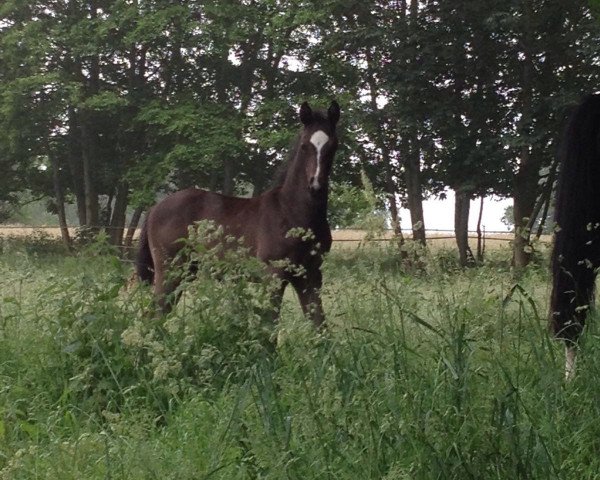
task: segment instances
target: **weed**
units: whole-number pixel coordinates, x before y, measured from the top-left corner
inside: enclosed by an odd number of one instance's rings
[[[317,333],[303,317],[295,300],[286,295],[279,325],[271,323],[270,298],[273,286],[263,267],[240,249],[196,242],[193,235],[184,259],[178,260],[181,301],[167,317],[155,316],[150,289],[140,286],[122,291],[127,272],[112,251],[96,245],[74,256],[64,257],[25,251],[0,258],[0,478],[181,478],[185,479],[308,478],[462,479],[467,478],[594,478],[598,469],[600,367],[595,361],[600,343],[593,321],[584,338],[577,377],[569,385],[562,382],[562,346],[548,337],[545,326],[547,279],[545,269],[535,265],[514,283],[507,253],[471,270],[448,268],[452,263],[447,252],[423,253],[419,270],[407,269],[395,252],[384,248],[333,251],[325,262],[323,294],[329,329]]]

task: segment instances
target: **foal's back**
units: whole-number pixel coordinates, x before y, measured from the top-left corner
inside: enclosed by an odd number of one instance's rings
[[[279,188],[272,189],[256,197],[250,198],[233,197],[194,188],[190,188],[171,194],[150,210],[147,220],[147,233],[150,248],[153,253],[155,268],[158,262],[163,263],[175,257],[182,245],[181,239],[188,237],[188,228],[196,222],[204,220],[212,221],[223,228],[225,235],[241,239],[251,254],[266,262],[273,260],[288,259],[294,263],[303,264],[307,261],[307,256],[317,243],[323,252],[329,251],[331,244],[331,233],[325,216],[308,226],[315,238],[313,242],[306,242],[287,233],[295,227],[299,227],[289,215],[289,210],[294,206],[286,204],[281,197]]]
[[[181,247],[179,240],[188,236],[188,227],[201,220],[210,220],[223,227],[226,234],[236,237],[243,237],[246,244],[255,255],[256,251],[256,227],[261,205],[264,200],[260,197],[252,198],[245,198],[231,197],[194,188],[189,188],[170,195],[157,204],[148,214],[147,225],[151,250],[159,249],[172,259]]]

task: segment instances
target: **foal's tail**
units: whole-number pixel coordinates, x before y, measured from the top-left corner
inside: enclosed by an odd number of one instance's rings
[[[557,337],[570,341],[576,341],[583,327],[586,311],[594,286],[595,275],[594,270],[600,260],[600,95],[588,95],[572,114],[559,153],[560,167],[555,208],[556,231],[552,259],[553,286],[550,305],[551,311],[551,327]]]
[[[147,229],[147,219],[143,225],[140,235],[139,244],[139,248],[136,261],[136,268],[137,274],[141,282],[151,284],[154,279],[154,264],[149,245]]]

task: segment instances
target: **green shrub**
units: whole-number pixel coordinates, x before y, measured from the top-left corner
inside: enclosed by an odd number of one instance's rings
[[[177,273],[183,280],[181,301],[168,317],[157,316],[149,288],[121,289],[129,270],[116,257],[92,252],[62,258],[22,253],[0,258],[0,478],[20,479],[39,478],[187,478],[391,478],[595,478],[599,465],[597,454],[600,372],[596,359],[600,343],[593,320],[585,334],[576,379],[568,385],[562,381],[563,348],[546,334],[547,273],[544,268],[532,267],[515,284],[510,267],[510,252],[500,253],[488,265],[466,270],[447,268],[445,252],[426,254],[421,271],[407,270],[392,251],[385,248],[333,251],[325,261],[323,296],[329,329],[319,334],[303,317],[292,294],[285,299],[280,327],[270,324],[270,282],[264,280],[264,268],[232,244],[223,251],[221,234],[201,226],[198,239],[193,234]]]

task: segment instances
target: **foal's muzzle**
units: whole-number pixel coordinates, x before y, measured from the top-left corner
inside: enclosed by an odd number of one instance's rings
[[[309,189],[312,191],[318,191],[321,187],[321,186],[317,177],[313,176],[311,176],[309,182]]]

